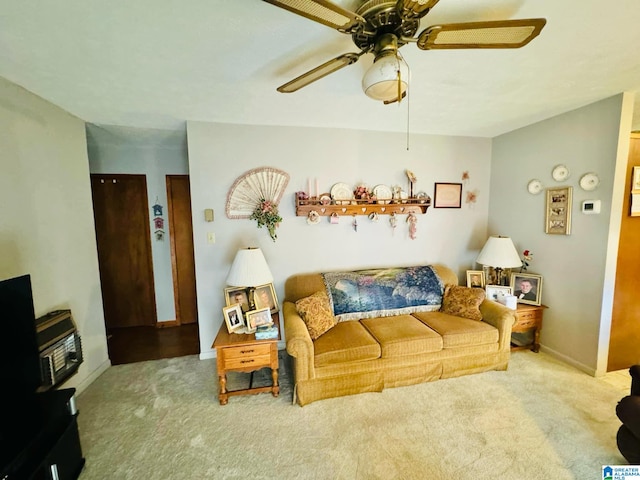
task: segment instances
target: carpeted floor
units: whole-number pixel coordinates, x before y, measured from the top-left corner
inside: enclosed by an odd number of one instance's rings
[[[628,391],[628,385],[614,385],[587,375],[542,353],[518,352],[512,355],[508,372],[492,372],[316,402],[302,408],[291,404],[292,390],[287,356],[281,360],[281,396],[275,399],[271,394],[231,397],[227,406],[218,405],[215,360],[199,360],[197,355],[111,367],[78,397],[80,433],[86,464],[80,480],[131,479],[159,480],[216,479],[444,479],[467,480],[600,479],[602,465],[626,463],[616,449],[615,436],[620,424],[615,415],[615,405]],[[229,378],[230,389],[247,387],[248,374],[235,374]],[[255,376],[269,379],[269,371],[264,369]]]

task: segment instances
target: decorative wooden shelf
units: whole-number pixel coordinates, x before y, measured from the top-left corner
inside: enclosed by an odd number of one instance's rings
[[[315,211],[321,216],[330,216],[334,213],[341,216],[363,215],[367,216],[373,213],[383,214],[388,215],[392,213],[397,214],[424,214],[431,205],[431,201],[429,198],[425,199],[409,198],[399,203],[371,203],[367,200],[360,200],[342,201],[342,205],[334,202],[330,204],[321,204],[314,196],[307,200],[300,200],[296,199],[296,216],[308,216],[309,212]]]

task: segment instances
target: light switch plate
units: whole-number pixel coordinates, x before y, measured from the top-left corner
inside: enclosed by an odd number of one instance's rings
[[[215,233],[213,232],[208,232],[207,235],[207,242],[210,244],[215,244]]]

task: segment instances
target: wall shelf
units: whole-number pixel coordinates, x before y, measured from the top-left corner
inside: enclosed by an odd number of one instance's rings
[[[343,204],[337,204],[333,202],[329,204],[321,204],[314,196],[307,200],[300,200],[296,199],[296,216],[308,216],[311,211],[315,211],[321,216],[330,216],[335,213],[340,216],[364,215],[367,216],[374,212],[379,215],[400,214],[425,214],[431,203],[431,199],[408,198],[399,203],[371,203],[367,200],[359,200],[343,201]]]

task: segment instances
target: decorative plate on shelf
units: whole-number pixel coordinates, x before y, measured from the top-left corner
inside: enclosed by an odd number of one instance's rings
[[[337,183],[332,186],[330,193],[333,200],[338,204],[349,203],[353,198],[353,193],[351,188],[348,184],[344,183]]]
[[[568,168],[564,165],[558,165],[553,168],[552,172],[552,176],[555,181],[560,182],[565,181],[570,176],[570,172]]]
[[[540,180],[536,179],[533,179],[529,181],[527,185],[527,189],[529,193],[534,195],[538,194],[542,191],[543,187],[543,186]]]
[[[377,203],[382,204],[387,204],[391,202],[393,196],[392,191],[389,187],[385,185],[379,184],[374,187],[372,192],[374,196],[375,195]]]
[[[592,191],[596,189],[599,185],[600,181],[598,175],[592,172],[590,172],[583,175],[580,179],[579,184],[582,189],[586,191]]]
[[[330,205],[331,203],[331,195],[328,193],[324,193],[319,197],[319,201],[321,205]]]

